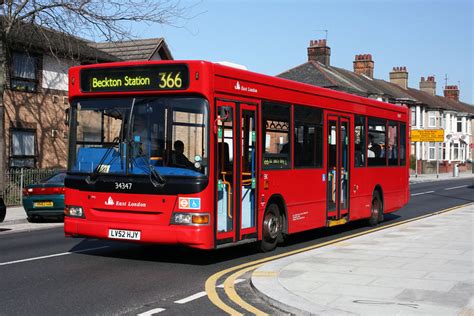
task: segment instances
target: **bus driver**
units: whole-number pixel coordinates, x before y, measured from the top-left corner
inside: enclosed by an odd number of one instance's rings
[[[180,140],[176,140],[174,143],[174,151],[172,152],[171,159],[171,165],[173,166],[191,169],[195,170],[194,164],[190,161],[188,159],[184,154],[184,143]]]

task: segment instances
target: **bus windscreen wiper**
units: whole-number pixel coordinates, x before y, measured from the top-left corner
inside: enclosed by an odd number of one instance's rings
[[[106,152],[104,154],[101,159],[92,173],[87,176],[85,180],[87,184],[94,184],[97,180],[98,176],[101,172],[101,171],[103,164],[107,158],[114,149],[116,145],[117,145],[121,146],[121,142],[119,137],[116,137],[112,142],[111,146],[107,148]],[[115,158],[113,158],[110,163],[112,163]]]
[[[150,162],[148,157],[140,155],[140,159],[142,159],[146,168],[145,170],[148,171],[149,178],[154,187],[158,188],[162,188],[166,183],[166,179],[161,176],[156,170],[155,168]],[[135,163],[135,166],[139,167],[138,164]],[[133,162],[135,162],[135,158],[133,158]]]

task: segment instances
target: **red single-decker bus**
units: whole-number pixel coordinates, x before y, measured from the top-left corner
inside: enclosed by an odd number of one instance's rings
[[[66,187],[64,228],[66,236],[124,240],[144,243],[179,244],[202,249],[213,249],[257,241],[263,251],[272,250],[286,235],[316,228],[339,225],[365,218],[372,226],[383,220],[383,214],[396,211],[409,201],[408,168],[408,109],[404,107],[204,61],[150,61],[114,63],[72,67],[69,73],[69,145]]]

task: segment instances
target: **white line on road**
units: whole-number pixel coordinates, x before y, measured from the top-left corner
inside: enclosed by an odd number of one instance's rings
[[[161,308],[156,308],[151,310],[150,310],[143,313],[137,314],[137,316],[149,316],[165,311],[165,309]]]
[[[468,185],[461,185],[463,186],[459,186],[447,188],[443,189],[445,190],[452,190],[460,188],[468,187]]]
[[[175,301],[174,303],[180,304],[184,304],[199,298],[206,296],[208,294],[204,291],[197,293],[188,297],[184,298],[180,300]],[[242,282],[246,280],[244,279],[236,279],[235,283],[233,284],[237,284]],[[225,284],[221,284],[217,286],[219,288],[223,288]]]
[[[174,302],[175,303],[180,304],[184,304],[199,298],[206,296],[208,294],[204,291],[197,293],[188,297]]]
[[[244,279],[236,279],[234,283],[235,284],[241,283],[242,282],[246,280]],[[224,284],[221,284],[216,287],[218,288],[224,288]]]
[[[419,193],[411,194],[411,196],[416,196],[426,194],[433,193],[436,191],[426,191],[428,192],[423,192]]]
[[[5,262],[0,263],[0,266],[4,266],[13,264],[26,262],[44,259],[62,256],[78,253],[79,253],[96,250],[101,249],[108,248],[111,246],[101,246],[103,247],[99,247],[81,250],[76,251],[72,252],[67,252],[49,255],[24,259]]]

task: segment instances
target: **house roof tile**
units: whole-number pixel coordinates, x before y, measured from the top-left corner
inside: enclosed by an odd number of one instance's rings
[[[90,46],[99,49],[124,61],[145,60],[150,60],[154,54],[158,51],[162,59],[173,59],[173,58],[163,38],[152,38],[150,39],[136,40],[113,42],[90,43]]]
[[[60,57],[66,57],[76,59],[87,62],[103,62],[118,61],[118,58],[107,53],[90,46],[90,42],[78,37],[29,23],[17,23],[12,29],[8,40],[8,44],[12,49],[25,50],[36,52],[48,53]],[[4,24],[4,20],[0,19],[1,28]]]

